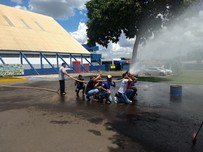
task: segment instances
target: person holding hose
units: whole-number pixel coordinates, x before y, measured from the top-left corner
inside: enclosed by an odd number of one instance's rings
[[[66,94],[65,89],[65,75],[69,77],[68,73],[65,71],[70,69],[71,68],[66,68],[66,63],[62,63],[60,68],[59,69],[59,81],[60,91],[60,95],[65,95]]]
[[[123,103],[127,104],[132,103],[132,101],[128,99],[127,95],[126,97],[126,92],[128,83],[131,83],[132,81],[132,80],[129,74],[127,73],[125,73],[122,75],[123,79],[121,82],[119,89],[114,98],[115,103],[120,102],[118,103]]]

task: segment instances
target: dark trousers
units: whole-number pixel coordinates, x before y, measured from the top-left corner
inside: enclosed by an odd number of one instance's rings
[[[83,87],[76,87],[75,92],[79,93],[80,90],[82,90],[83,95],[85,91],[85,86],[81,86]]]
[[[60,90],[60,94],[66,93],[65,92],[65,80],[59,80]]]

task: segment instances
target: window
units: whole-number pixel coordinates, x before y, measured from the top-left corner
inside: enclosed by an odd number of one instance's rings
[[[22,19],[20,19],[23,23],[28,29],[31,29],[29,25]]]
[[[38,26],[39,28],[40,26],[41,30],[45,31],[43,27],[36,21],[35,22]]]
[[[6,21],[10,26],[14,26],[14,25],[7,16],[3,16]]]

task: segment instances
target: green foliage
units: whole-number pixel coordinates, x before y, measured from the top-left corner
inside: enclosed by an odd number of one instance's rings
[[[190,51],[187,55],[188,59],[193,60],[194,60],[198,63],[201,63],[203,59],[203,50],[199,49],[201,50],[195,50],[191,52]]]
[[[87,43],[91,46],[95,45],[96,42],[106,47],[107,47],[109,42],[111,41],[115,43],[119,41],[120,35],[123,31],[127,38],[134,38],[135,36],[139,37],[138,40],[145,40],[152,35],[152,32],[156,33],[161,27],[166,25],[181,12],[186,8],[191,5],[194,0],[91,0],[86,3],[86,6],[88,11],[87,15],[89,19],[87,23],[87,35],[89,39]]]

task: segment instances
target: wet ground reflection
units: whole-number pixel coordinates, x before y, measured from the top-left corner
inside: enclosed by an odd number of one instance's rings
[[[203,86],[193,85],[183,85],[183,93],[179,101],[170,96],[170,84],[156,83],[148,83],[138,82],[138,92],[137,101],[130,105],[114,104],[116,103],[109,104],[101,103],[93,100],[90,102],[86,102],[82,96],[76,97],[74,90],[73,81],[67,81],[67,88],[66,86],[67,94],[64,96],[60,96],[59,94],[34,90],[33,91],[27,90],[9,89],[1,88],[1,92],[9,91],[9,96],[1,93],[0,104],[0,111],[11,109],[33,106],[37,108],[53,112],[71,112],[71,113],[96,124],[101,123],[106,119],[108,120],[106,127],[107,129],[114,130],[124,135],[129,137],[133,140],[138,142],[143,146],[148,147],[154,151],[167,152],[190,152],[192,151],[201,152],[203,148],[203,134],[200,132],[196,147],[192,147],[191,136],[193,131],[197,129],[201,122],[203,117],[203,111],[202,109],[203,105],[202,98]],[[38,82],[33,85],[35,86],[43,86],[49,88],[57,88],[59,82]],[[118,88],[112,88],[112,95],[114,95]],[[90,130],[91,133],[100,135],[99,133],[92,130]],[[67,122],[58,122],[54,121],[50,123],[69,123]]]

